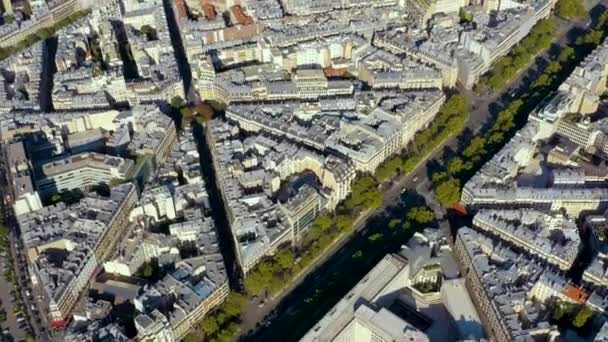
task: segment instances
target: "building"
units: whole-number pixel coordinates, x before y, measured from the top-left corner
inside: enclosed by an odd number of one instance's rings
[[[333,210],[340,200],[344,199],[350,191],[350,184],[356,175],[354,169],[342,160],[332,156],[326,157],[311,150],[286,141],[281,141],[262,135],[251,135],[244,140],[239,136],[239,127],[215,120],[210,123],[207,139],[210,146],[217,176],[217,185],[222,195],[237,250],[237,256],[241,266],[246,274],[263,256],[273,253],[280,244],[292,242],[300,234],[294,234],[294,229],[304,229],[312,217],[311,213],[318,213],[323,209]],[[308,172],[314,174],[324,206],[316,211],[319,199],[311,192],[318,192],[307,187],[300,188],[290,204],[297,206],[301,198],[307,198],[299,209],[290,206],[289,202],[283,205],[277,202],[275,196],[281,188],[282,183],[288,183],[292,178]],[[293,216],[288,219],[290,212]]]
[[[466,285],[469,293],[474,294],[472,298],[486,331],[494,341],[509,341],[530,339],[534,336],[552,339],[560,335],[556,327],[543,320],[541,312],[542,306],[530,300],[533,295],[529,290],[532,286],[542,275],[551,271],[520,254],[469,228],[463,227],[458,231],[454,249],[455,254],[466,278]],[[528,276],[528,284],[517,283],[521,272],[526,272]],[[491,261],[500,260],[505,262],[499,264]]]
[[[135,319],[135,326],[138,333],[138,341],[163,342],[172,342],[177,341],[166,317],[162,313],[157,310],[153,310],[149,315],[140,314]]]
[[[312,224],[320,213],[324,205],[322,197],[315,189],[308,185],[304,185],[293,198],[292,198],[284,205],[280,205],[281,209],[285,212],[288,222],[292,226],[293,234],[292,240],[297,241]]]
[[[48,197],[52,195],[66,190],[81,189],[88,189],[101,183],[110,184],[127,180],[130,176],[135,163],[131,160],[92,152],[87,152],[69,156],[46,163],[41,166],[40,174],[37,177],[36,186],[41,197]]]
[[[70,314],[100,264],[112,255],[118,239],[125,229],[129,210],[136,200],[135,185],[125,184],[118,187],[113,188],[109,198],[90,193],[78,203],[69,207],[62,204],[43,208],[37,211],[19,216],[18,221],[22,234],[21,238],[26,252],[28,265],[35,276],[44,296],[42,300],[48,308],[48,320],[52,327],[61,328],[70,320]]]
[[[156,165],[164,161],[171,151],[177,140],[177,134],[174,122],[170,117],[164,114],[156,107],[149,107],[144,106],[133,109],[133,115],[134,123],[132,124],[134,133],[129,146],[129,150],[135,155],[152,155]]]
[[[186,259],[176,264],[176,270],[145,290],[144,294],[135,300],[135,306],[142,314],[135,319],[142,324],[136,324],[138,331],[138,337],[145,341],[177,341],[183,339],[191,330],[195,328],[208,312],[224,302],[229,292],[229,287],[221,254],[214,255],[210,254],[202,257]],[[157,309],[166,300],[173,300],[173,309],[162,315]]]
[[[38,210],[42,208],[42,204],[39,195],[35,190],[33,184],[31,164],[26,154],[24,143],[21,141],[12,141],[1,144],[0,147],[3,151],[2,155],[6,158],[1,162],[9,167],[6,176],[8,180],[9,187],[6,196],[8,197],[2,200],[6,203],[12,204],[16,215],[19,215]]]
[[[475,216],[473,220],[473,226],[512,244],[522,249],[532,256],[539,257],[549,264],[555,265],[563,271],[568,271],[574,263],[581,248],[581,242],[576,224],[573,220],[556,213],[546,213],[534,210],[491,210],[481,209]]]
[[[459,272],[450,252],[446,252],[446,241],[432,230],[425,230],[424,234],[418,234],[408,242],[408,246],[400,254],[387,255],[320,320],[299,340],[303,342],[356,341],[416,341],[473,339],[478,341],[484,337],[479,318],[471,301],[463,287]],[[466,326],[460,323],[463,319],[467,320]]]

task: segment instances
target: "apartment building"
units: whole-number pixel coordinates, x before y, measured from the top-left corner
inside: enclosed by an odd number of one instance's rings
[[[87,189],[101,183],[110,184],[114,181],[123,181],[129,178],[134,164],[132,160],[120,158],[94,152],[86,152],[65,157],[43,164],[39,175],[37,175],[36,185],[41,197],[47,197],[65,190],[82,189]]]

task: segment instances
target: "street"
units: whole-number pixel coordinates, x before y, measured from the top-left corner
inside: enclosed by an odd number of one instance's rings
[[[10,258],[6,255],[0,255],[3,260],[2,267],[12,268],[12,278],[16,280],[16,288],[11,282],[6,282],[5,278],[0,279],[0,299],[2,303],[2,308],[7,312],[7,322],[1,326],[8,326],[8,335],[18,341],[24,339],[29,335],[33,335],[39,340],[48,340],[47,336],[46,323],[43,323],[44,315],[39,315],[38,305],[41,301],[34,300],[34,291],[32,291],[26,260],[22,253],[21,246],[18,236],[16,221],[12,209],[5,209],[12,204],[13,195],[7,185],[12,183],[9,172],[2,171],[0,175],[2,178],[0,182],[0,195],[2,199],[2,220],[9,229]],[[4,149],[0,147],[0,170],[8,170]],[[17,305],[21,300],[22,306]],[[12,265],[7,261],[12,260]]]

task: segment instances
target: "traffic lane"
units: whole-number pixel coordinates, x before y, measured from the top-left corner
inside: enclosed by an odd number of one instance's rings
[[[18,279],[21,291],[21,297],[25,307],[23,309],[27,311],[29,319],[29,324],[32,329],[32,333],[40,339],[47,340],[46,329],[41,324],[42,322],[40,314],[37,307],[40,301],[34,301],[32,296],[34,292],[30,285],[30,280],[27,271],[27,264],[24,255],[21,253],[22,249],[20,244],[11,233],[12,242],[11,244],[13,252],[15,267],[19,276]]]
[[[23,329],[24,319],[22,314],[18,315],[12,309],[16,307],[15,302],[16,291],[13,290],[13,284],[5,279],[4,276],[0,276],[0,298],[2,310],[6,311],[6,320],[0,324],[3,328],[2,331],[4,335],[8,334],[16,340],[24,339],[26,335],[25,329]],[[2,274],[9,268],[13,268],[8,261],[6,254],[2,256]]]

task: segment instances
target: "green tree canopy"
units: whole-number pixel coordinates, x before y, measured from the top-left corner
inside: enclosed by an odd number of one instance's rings
[[[292,268],[295,258],[294,254],[291,250],[287,249],[283,249],[277,253],[274,257],[275,262],[283,269],[286,270]]]
[[[593,311],[586,306],[583,306],[578,312],[574,318],[572,322],[573,325],[578,328],[582,328],[593,315]]]
[[[223,311],[230,317],[239,316],[247,302],[247,299],[241,294],[235,291],[231,291],[228,297],[222,306]]]
[[[436,197],[440,204],[444,207],[450,207],[456,203],[460,200],[460,181],[453,178],[447,180],[440,183],[435,189],[435,193]]]
[[[154,268],[151,263],[152,262],[145,262],[142,268],[142,273],[143,277],[148,278],[152,276],[154,272]]]
[[[194,334],[195,333],[190,333],[183,338],[182,342],[199,342],[203,339],[201,337]]]
[[[464,163],[462,159],[458,157],[456,157],[449,161],[447,168],[449,174],[454,175],[460,173],[463,169],[464,171]]]
[[[475,160],[479,158],[485,154],[486,152],[485,148],[486,144],[486,139],[482,136],[478,136],[473,138],[467,147],[462,153],[464,157]]]
[[[185,100],[178,96],[176,96],[172,98],[170,102],[170,106],[178,110],[185,106],[186,105]]]
[[[429,209],[425,207],[414,207],[408,211],[407,216],[408,220],[414,221],[415,222],[419,224],[426,224],[431,222],[434,220],[434,216],[433,212]]]
[[[403,221],[401,219],[395,218],[390,220],[388,226],[390,229],[394,229],[402,225]]]
[[[146,35],[147,39],[150,40],[157,40],[158,38],[156,29],[149,25],[144,25],[140,27],[140,32],[141,32]]]
[[[564,18],[568,18],[579,17],[585,15],[586,11],[583,5],[583,0],[558,0],[556,7],[556,11],[557,15]]]
[[[332,227],[334,224],[334,222],[330,216],[326,214],[324,214],[318,216],[313,223],[313,227],[318,227],[320,230],[325,231]]]
[[[209,315],[204,318],[201,324],[201,327],[204,332],[208,335],[212,335],[216,333],[218,331],[219,327],[216,317]]]
[[[382,204],[383,196],[378,188],[378,184],[374,177],[368,176],[357,178],[353,183],[351,189],[351,195],[346,202],[347,207],[354,208],[362,207],[368,209],[378,209]]]
[[[575,56],[575,52],[574,48],[568,46],[561,51],[558,57],[558,61],[561,62],[565,62],[574,58]]]
[[[389,179],[395,175],[401,166],[401,159],[398,157],[393,157],[378,167],[375,174],[376,179],[380,182],[383,182]]]
[[[382,240],[384,236],[383,235],[382,233],[374,233],[368,237],[368,240],[371,242],[378,242]]]
[[[341,231],[346,231],[352,229],[355,219],[353,216],[349,215],[337,215],[336,218],[336,227]]]

